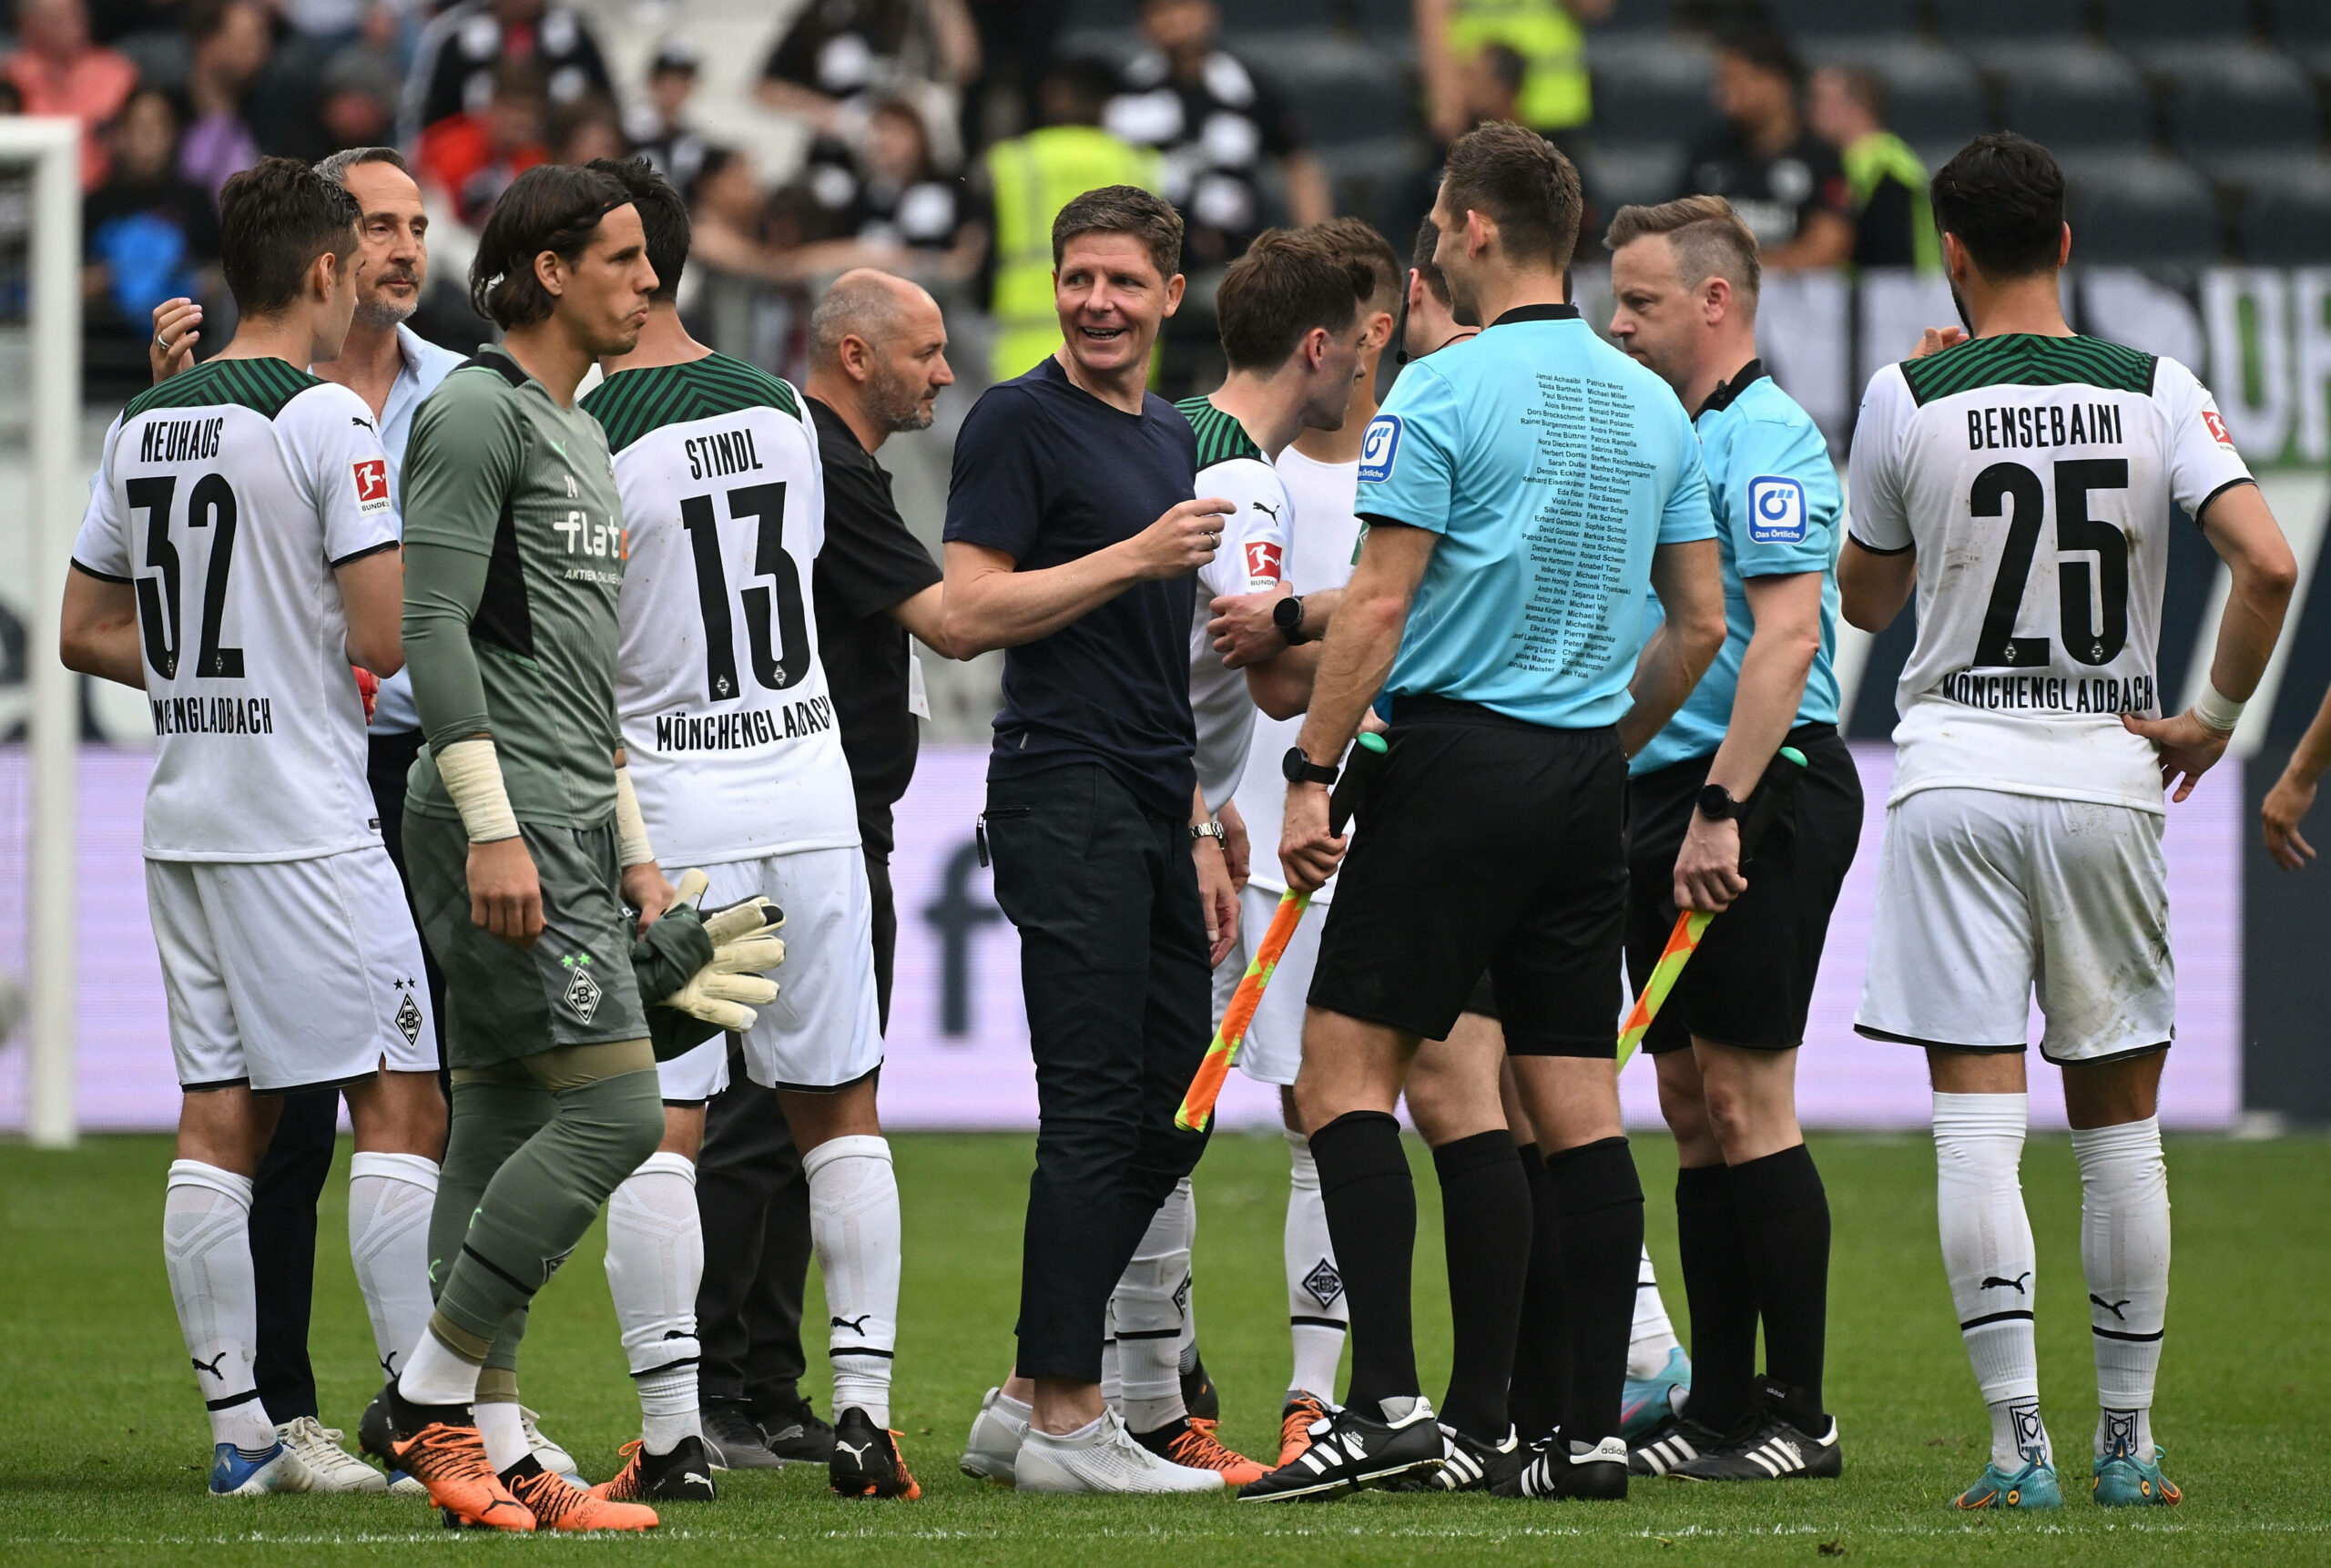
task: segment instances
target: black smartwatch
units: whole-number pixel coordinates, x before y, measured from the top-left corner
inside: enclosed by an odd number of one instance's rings
[[[1274,624],[1288,646],[1301,646],[1307,639],[1302,633],[1303,600],[1299,596],[1288,595],[1278,599],[1274,606],[1272,615]]]
[[[1311,761],[1298,744],[1289,748],[1283,759],[1282,767],[1283,777],[1289,784],[1314,782],[1325,786],[1332,786],[1339,775],[1339,769],[1333,766],[1318,764]]]
[[[1698,813],[1713,821],[1719,821],[1736,819],[1744,814],[1745,804],[1735,799],[1723,786],[1712,782],[1703,787],[1697,797]]]

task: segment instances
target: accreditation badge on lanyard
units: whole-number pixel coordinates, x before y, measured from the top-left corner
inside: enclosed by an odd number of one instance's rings
[[[931,716],[923,667],[916,650],[910,644],[907,705],[911,715],[929,721]]]

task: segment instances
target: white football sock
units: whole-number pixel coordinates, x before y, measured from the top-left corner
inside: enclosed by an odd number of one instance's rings
[[[1101,1395],[1104,1404],[1123,1416],[1121,1372],[1113,1302],[1104,1308],[1104,1338],[1102,1350]]]
[[[2071,1134],[2083,1182],[2082,1260],[2089,1292],[2100,1409],[2095,1457],[2130,1457],[2150,1463],[2154,1454],[2149,1418],[2163,1335],[2171,1252],[2170,1207],[2158,1119],[2154,1118]]]
[[[1288,1393],[1308,1392],[1328,1405],[1333,1405],[1338,1370],[1349,1332],[1349,1307],[1329,1235],[1317,1166],[1306,1135],[1288,1129],[1285,1135],[1290,1152],[1290,1186],[1282,1238],[1294,1361]]]
[[[1199,1357],[1196,1340],[1194,1282],[1194,1274],[1186,1274],[1181,1293],[1182,1326],[1176,1348],[1177,1374],[1186,1375],[1196,1368]],[[1178,1182],[1179,1190],[1187,1201],[1187,1230],[1185,1248],[1194,1255],[1196,1212],[1191,1177],[1186,1176]]]
[[[1190,1269],[1194,1199],[1186,1177],[1167,1195],[1143,1237],[1112,1296],[1124,1421],[1135,1432],[1152,1432],[1186,1415],[1179,1375],[1179,1349]]]
[[[813,1242],[822,1275],[830,1317],[830,1358],[834,1378],[833,1409],[836,1417],[855,1405],[879,1427],[887,1428],[901,1269],[901,1217],[897,1186],[888,1141],[879,1135],[855,1135],[830,1139],[801,1156],[809,1184]]]
[[[256,1297],[249,1226],[252,1179],[202,1162],[182,1159],[172,1162],[167,1178],[164,1217],[165,1258],[169,1284],[188,1356],[209,1411],[214,1443],[231,1443],[248,1458],[262,1457],[274,1447],[278,1437],[255,1387]]]
[[[2036,1252],[2020,1187],[2020,1160],[2025,1138],[2028,1096],[2021,1094],[1949,1094],[1935,1093],[1933,1124],[1938,1160],[1938,1213],[1942,1253],[1966,1349],[1993,1425],[1992,1461],[2012,1473],[2029,1459],[2051,1461],[2049,1441],[2040,1416],[2033,1307],[2036,1286]]]
[[[642,1405],[644,1446],[649,1454],[667,1454],[682,1439],[699,1435],[696,1300],[704,1266],[704,1245],[697,1201],[695,1164],[677,1152],[653,1154],[611,1194],[607,1208],[607,1240],[605,1265],[630,1371]]]
[[[520,1407],[515,1401],[480,1401],[473,1406],[474,1417],[485,1448],[489,1462],[497,1472],[504,1471],[532,1451],[524,1432]]]
[[[393,1379],[422,1336],[433,1309],[428,1271],[427,1236],[441,1170],[437,1163],[416,1154],[359,1152],[351,1156],[349,1193],[349,1237],[354,1271],[372,1321],[379,1362],[385,1376]]]
[[[425,1329],[415,1343],[396,1380],[399,1392],[408,1402],[428,1406],[470,1405],[476,1398],[480,1368],[453,1350],[433,1331]]]
[[[1641,1253],[1634,1322],[1626,1368],[1627,1377],[1644,1380],[1659,1376],[1668,1364],[1672,1351],[1681,1347],[1664,1307],[1647,1246]]]

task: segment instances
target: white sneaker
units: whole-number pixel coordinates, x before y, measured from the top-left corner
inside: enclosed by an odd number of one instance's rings
[[[1024,1493],[1173,1493],[1222,1491],[1225,1483],[1221,1472],[1179,1466],[1155,1455],[1135,1441],[1115,1411],[1104,1410],[1096,1432],[1077,1439],[1029,1429],[1015,1463],[1016,1489]]]
[[[311,1476],[311,1490],[322,1492],[383,1492],[389,1486],[385,1476],[339,1445],[343,1434],[340,1430],[323,1428],[315,1417],[302,1416],[275,1428],[280,1441],[300,1461]]]
[[[523,1405],[519,1407],[523,1431],[532,1455],[544,1470],[560,1477],[579,1489],[587,1489],[574,1458],[561,1444],[546,1436],[538,1426],[538,1413]]]
[[[959,1466],[963,1474],[1003,1486],[1014,1486],[1016,1461],[1029,1432],[1033,1411],[1027,1404],[1004,1395],[1000,1388],[991,1388],[983,1397]]]

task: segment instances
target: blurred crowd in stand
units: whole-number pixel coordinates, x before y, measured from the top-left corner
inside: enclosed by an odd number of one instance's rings
[[[1995,124],[2028,130],[2063,154],[2087,260],[2172,267],[2331,252],[2331,176],[2323,155],[2322,81],[2331,71],[2331,5],[2279,0],[0,0],[0,110],[73,117],[82,123],[89,398],[112,400],[144,382],[148,311],[178,292],[228,310],[216,273],[215,191],[262,153],[316,158],[348,146],[397,145],[425,184],[438,260],[419,329],[455,347],[486,337],[461,287],[475,229],[507,183],[531,164],[644,153],[690,197],[699,227],[684,311],[719,346],[784,372],[798,371],[809,305],[824,279],[860,263],[915,275],[945,303],[969,384],[1019,372],[1052,349],[1049,219],[1069,195],[1113,180],[1148,185],[1177,203],[1188,222],[1188,301],[1160,343],[1160,390],[1207,387],[1220,372],[1210,300],[1222,271],[1264,228],[1356,213],[1405,245],[1431,200],[1441,147],[1484,118],[1526,124],[1570,151],[1586,177],[1593,235],[1618,205],[1701,190],[1726,195],[1751,222],[1771,269],[1934,267],[1924,174],[1965,137]]]

